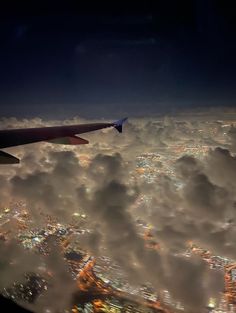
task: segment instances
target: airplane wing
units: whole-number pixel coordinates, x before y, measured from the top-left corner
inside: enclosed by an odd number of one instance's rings
[[[18,129],[0,130],[0,149],[43,141],[60,144],[75,145],[86,144],[89,142],[84,139],[75,135],[77,135],[98,130],[110,127],[114,127],[118,132],[122,132],[123,123],[128,119],[126,118],[119,120],[112,123],[95,123],[74,125],[64,126],[58,126],[38,128]],[[0,151],[0,164],[12,164],[19,163],[19,159],[5,152]]]

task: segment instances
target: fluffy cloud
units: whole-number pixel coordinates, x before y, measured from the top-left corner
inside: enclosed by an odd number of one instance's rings
[[[106,160],[107,156],[102,156],[104,177],[100,177],[99,184],[95,185],[93,189],[88,191],[82,185],[78,190],[78,199],[82,207],[86,208],[86,212],[90,218],[90,226],[97,231],[99,240],[93,242],[96,246],[90,245],[90,249],[95,248],[95,253],[98,254],[97,245],[103,250],[99,253],[109,256],[125,269],[129,278],[132,283],[142,283],[147,280],[151,282],[157,289],[162,288],[168,289],[174,298],[179,300],[184,303],[189,312],[199,312],[205,305],[209,296],[213,291],[209,289],[213,284],[213,276],[204,262],[197,258],[187,259],[176,254],[173,250],[176,237],[173,230],[164,238],[164,231],[156,232],[157,237],[170,248],[167,252],[161,253],[157,251],[147,249],[144,240],[138,232],[132,210],[134,204],[141,191],[136,185],[126,184],[123,175],[118,175],[112,176],[112,168]],[[120,168],[120,173],[122,173],[122,160],[119,155],[111,156],[110,162],[114,158],[113,162],[117,165],[117,161],[121,164],[113,168]],[[218,292],[223,290],[223,278],[221,275],[218,280]],[[92,169],[96,163],[101,164],[101,156],[93,160]],[[187,234],[183,233],[181,240],[182,246],[187,238]],[[167,222],[164,227],[168,228]],[[156,226],[160,229],[160,224]],[[171,190],[168,197],[170,198]]]
[[[157,289],[161,288],[168,289],[173,297],[183,303],[189,312],[200,312],[206,303],[207,297],[222,290],[222,277],[209,270],[199,258],[186,259],[179,254],[186,248],[186,241],[193,240],[217,253],[235,257],[236,253],[233,243],[235,236],[233,224],[235,205],[234,187],[235,157],[227,150],[222,148],[225,130],[222,123],[194,118],[178,117],[180,118],[150,119],[138,119],[128,121],[122,136],[113,130],[96,132],[82,136],[90,141],[90,145],[75,147],[54,146],[46,143],[21,147],[11,148],[12,153],[21,157],[21,165],[1,169],[0,183],[1,187],[1,204],[4,205],[13,198],[24,200],[30,209],[36,224],[40,222],[39,208],[44,212],[54,215],[61,222],[69,222],[73,212],[81,210],[88,215],[87,226],[91,232],[80,237],[81,245],[95,255],[108,255],[125,269],[132,283],[142,283],[148,279]],[[190,146],[196,142],[200,145],[211,145],[212,149],[204,160],[199,160],[194,156],[174,154],[176,161],[173,176],[160,176],[151,184],[147,184],[142,178],[134,174],[135,164],[135,157],[143,153],[165,151],[170,154],[174,146]],[[164,252],[147,249],[146,244],[137,227],[135,220],[139,217],[153,225],[153,232],[161,246],[166,248]],[[41,126],[46,124],[40,119],[19,121],[6,119],[2,122],[6,127]],[[55,300],[60,294],[64,306],[68,303],[69,295],[63,298],[59,290],[51,288],[49,295]],[[80,154],[86,153],[91,161],[85,169],[80,163]],[[143,195],[148,196],[150,200],[137,206],[137,202]],[[38,308],[45,307],[48,302],[46,293]],[[87,122],[75,117],[74,121],[64,121],[64,124]],[[59,274],[66,269],[62,261],[57,267]],[[74,287],[68,279],[68,291],[72,292]],[[57,125],[60,121],[50,121],[46,125]],[[60,259],[60,254],[56,251],[54,255]],[[62,285],[57,280],[53,286]],[[165,167],[165,160],[161,161]]]
[[[53,313],[57,312],[62,311],[71,307],[73,303],[73,297],[77,289],[76,282],[72,278],[70,274],[68,266],[64,260],[62,252],[60,248],[57,244],[57,240],[52,235],[48,241],[48,245],[50,249],[50,253],[44,260],[47,267],[52,273],[52,278],[49,285],[48,289],[42,293],[36,301],[31,307],[33,311],[40,312],[44,313],[49,311]]]
[[[0,242],[0,251],[1,255],[0,268],[0,289],[10,287],[13,282],[23,279],[24,274],[31,271],[33,272],[37,271],[37,269],[41,262],[40,257],[30,253],[24,249],[20,247],[18,243],[14,240],[4,243]]]

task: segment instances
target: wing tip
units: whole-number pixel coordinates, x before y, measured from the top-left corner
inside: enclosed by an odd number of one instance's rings
[[[122,133],[123,129],[123,123],[129,118],[127,117],[124,118],[114,122],[113,125],[116,130],[120,133]]]

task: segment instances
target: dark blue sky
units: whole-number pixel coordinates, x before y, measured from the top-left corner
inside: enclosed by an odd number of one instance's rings
[[[1,76],[0,81],[0,116],[28,117],[37,115],[46,118],[60,118],[78,115],[89,117],[103,117],[108,118],[122,115],[137,116],[171,112],[188,108],[216,106],[234,106],[236,102],[236,37],[236,18],[233,8],[233,2],[213,0],[175,1],[155,1],[155,6],[146,1],[138,5],[130,4],[106,5],[101,2],[95,6],[92,2],[78,8],[65,1],[63,5],[53,4],[45,7],[43,2],[30,2],[23,2],[19,5],[10,7],[1,12],[0,31],[1,46],[0,55]]]

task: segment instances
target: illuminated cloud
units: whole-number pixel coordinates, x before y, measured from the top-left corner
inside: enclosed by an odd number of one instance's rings
[[[67,147],[41,143],[12,149],[15,153],[21,155],[22,163],[9,169],[3,168],[0,179],[1,189],[1,199],[4,204],[13,199],[25,200],[35,220],[36,225],[40,223],[38,208],[54,216],[61,222],[70,221],[72,214],[77,211],[86,213],[87,217],[85,222],[90,232],[80,236],[81,246],[95,255],[107,255],[122,266],[133,285],[149,281],[157,288],[168,289],[173,297],[183,303],[189,312],[200,312],[212,292],[216,294],[223,289],[223,277],[209,270],[198,257],[187,259],[179,256],[186,248],[186,242],[190,239],[215,253],[235,258],[236,252],[234,245],[235,232],[232,226],[234,222],[235,201],[234,188],[235,157],[229,152],[231,148],[223,122],[216,122],[212,116],[212,122],[202,116],[196,117],[183,116],[176,118],[153,119],[142,118],[128,121],[122,135],[112,130],[96,132],[82,136],[90,141],[89,145],[78,147]],[[211,149],[205,157],[200,159],[183,151],[181,155],[176,153],[173,163],[174,179],[171,175],[159,176],[153,183],[148,183],[140,176],[134,174],[136,157],[143,153],[166,151],[168,157],[174,147],[190,146],[197,141],[199,145],[210,145]],[[154,237],[165,248],[165,252],[147,249],[145,240],[138,231],[136,221],[138,217],[152,225]],[[19,121],[14,119],[5,120],[4,125],[8,127],[15,125],[22,127],[49,125],[59,125],[61,121],[50,121],[46,123],[39,119]],[[149,196],[150,201],[136,205],[141,195]],[[76,117],[71,121],[64,121],[64,124],[88,122]],[[82,166],[82,155],[88,157],[88,165]],[[164,158],[159,163],[160,167],[166,166]],[[51,290],[52,297],[61,292]],[[68,296],[63,303],[68,303]]]

